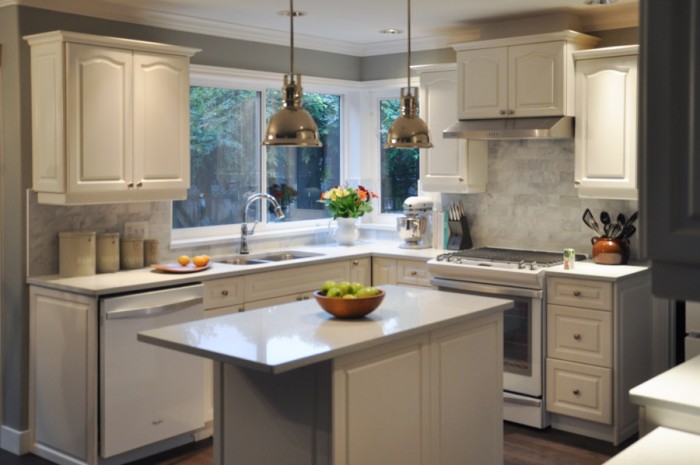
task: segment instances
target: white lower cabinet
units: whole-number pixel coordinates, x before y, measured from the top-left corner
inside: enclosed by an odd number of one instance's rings
[[[612,442],[617,445],[637,432],[638,418],[637,408],[630,403],[628,390],[653,375],[652,331],[653,319],[650,273],[646,271],[619,279],[604,279],[591,276],[547,277],[547,311],[546,408],[552,415],[552,427]]]
[[[123,464],[192,441],[192,436],[205,437],[207,414],[211,415],[211,397],[204,394],[205,360],[138,343],[135,333],[144,329],[191,321],[202,316],[201,289],[193,286],[102,299],[34,286],[30,286],[30,410],[31,452],[61,465]]]
[[[338,358],[333,366],[333,465],[466,465],[503,464],[501,405],[502,401],[502,327],[500,318],[488,317]],[[460,433],[455,435],[445,434],[446,430]]]
[[[433,287],[430,282],[432,276],[428,270],[426,260],[397,259],[391,258],[378,258],[376,257],[372,259],[372,284],[375,286],[386,284],[408,285],[424,287]]]

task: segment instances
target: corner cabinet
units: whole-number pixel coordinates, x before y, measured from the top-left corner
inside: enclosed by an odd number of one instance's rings
[[[31,46],[32,139],[33,151],[33,188],[38,194],[38,202],[50,204],[84,204],[183,199],[189,186],[189,57],[196,53],[196,49],[139,41],[58,31],[24,37]]]
[[[576,73],[575,166],[575,184],[580,197],[616,199],[638,199],[637,176],[637,66],[638,45],[580,51],[574,54]]]
[[[593,47],[600,39],[571,31],[463,43],[452,45],[457,52],[457,69],[459,85],[457,99],[459,119],[476,119],[573,115],[574,109],[574,69],[571,53],[577,50]]]
[[[633,270],[614,278],[563,272],[547,277],[546,404],[554,428],[619,444],[638,431],[638,408],[630,403],[629,389],[654,376],[652,338],[654,324],[651,291],[651,274],[647,268],[637,271]]]
[[[420,105],[420,112],[430,131],[434,147],[420,151],[420,190],[427,192],[464,193],[485,192],[487,180],[487,141],[443,138],[441,132],[457,120],[457,106],[455,102],[457,91],[457,81],[456,66],[452,64],[419,66],[412,68],[419,73],[421,86]]]

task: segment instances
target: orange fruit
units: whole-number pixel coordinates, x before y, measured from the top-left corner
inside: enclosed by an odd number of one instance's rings
[[[183,266],[187,266],[190,262],[190,257],[187,256],[187,255],[183,255],[177,258],[178,263]]]
[[[197,256],[194,256],[192,260],[195,266],[201,267],[202,266],[206,266],[209,262],[209,257],[205,255],[201,255]]]

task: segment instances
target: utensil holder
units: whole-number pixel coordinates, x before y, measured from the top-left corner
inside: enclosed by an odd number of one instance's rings
[[[462,216],[457,220],[448,220],[448,226],[450,233],[448,240],[447,247],[448,250],[458,250],[469,249],[473,247],[472,239],[470,235],[468,222],[466,216]]]
[[[600,238],[592,238],[592,257],[594,262],[598,264],[609,265],[625,265],[628,261],[630,252],[629,245],[629,241],[626,239],[616,239],[604,237]]]

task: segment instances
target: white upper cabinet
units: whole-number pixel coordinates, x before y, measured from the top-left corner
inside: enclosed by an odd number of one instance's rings
[[[637,61],[638,45],[581,51],[574,54],[576,65],[575,184],[581,197],[617,199],[638,199],[637,178]]]
[[[26,38],[31,46],[32,96],[33,189],[38,192],[38,202],[52,204],[81,204],[183,199],[189,186],[189,58],[197,50],[187,48],[129,40],[56,31]]]
[[[598,42],[597,38],[570,31],[557,33],[462,43],[452,46],[457,52],[458,90],[457,101],[459,119],[476,119],[573,115],[574,99],[573,61],[571,55],[572,51],[593,47]]]
[[[419,66],[415,68],[420,74],[421,91],[420,96],[420,112],[430,131],[433,148],[420,150],[420,186],[422,191],[429,192],[464,193],[485,192],[487,178],[487,142],[448,138],[443,138],[442,131],[457,121],[457,109],[455,101],[457,92],[457,78],[455,64]]]

